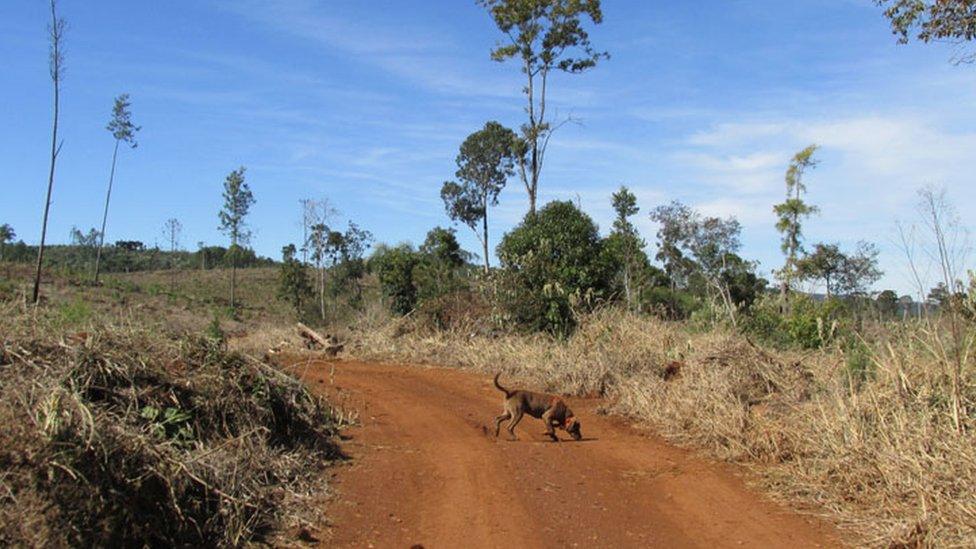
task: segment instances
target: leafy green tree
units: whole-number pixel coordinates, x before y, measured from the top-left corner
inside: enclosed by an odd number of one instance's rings
[[[462,266],[467,262],[471,255],[464,251],[457,240],[455,231],[449,228],[435,227],[427,233],[424,243],[420,247],[419,251],[424,254],[429,256],[439,263],[451,268],[457,268]]]
[[[747,261],[736,254],[732,253],[725,256],[725,264],[721,273],[722,283],[727,287],[731,301],[738,309],[748,310],[765,291],[768,284],[767,280],[757,275],[755,262]]]
[[[787,258],[784,266],[778,274],[781,281],[781,296],[785,299],[797,274],[796,263],[803,252],[802,243],[802,220],[817,212],[818,208],[803,202],[802,195],[807,191],[802,178],[806,170],[814,168],[817,163],[813,156],[817,149],[817,145],[811,145],[796,154],[791,161],[785,176],[787,198],[783,203],[775,205],[773,209],[778,218],[776,229],[783,234],[781,249]]]
[[[49,59],[49,72],[53,86],[53,111],[51,148],[49,173],[47,189],[43,213],[41,235],[38,249],[32,295],[32,303],[39,303],[41,278],[47,226],[55,175],[56,162],[63,144],[58,139],[58,129],[60,106],[60,90],[64,67],[64,59],[63,44],[66,22],[57,15],[57,5],[56,0],[50,0],[51,21],[48,30],[50,44]]]
[[[458,169],[455,175],[460,182],[445,182],[440,193],[449,217],[454,221],[460,221],[472,229],[482,244],[485,274],[490,270],[489,252],[488,209],[498,204],[498,196],[514,172],[514,148],[517,138],[513,131],[494,121],[488,121],[482,129],[469,135],[462,144],[456,160]],[[481,231],[477,230],[480,221]]]
[[[945,283],[940,282],[931,289],[926,297],[926,301],[930,304],[934,305],[943,306],[949,302],[950,293]]]
[[[838,282],[837,278],[844,267],[847,257],[839,248],[838,244],[829,244],[819,243],[814,246],[814,251],[797,261],[796,265],[798,277],[802,279],[823,280],[825,285],[826,295],[828,299],[835,293],[835,286]]]
[[[658,224],[658,230],[656,234],[658,241],[658,250],[655,257],[664,267],[670,288],[667,307],[672,317],[678,318],[679,303],[677,292],[679,288],[687,288],[690,276],[695,270],[694,262],[684,254],[681,247],[686,238],[695,214],[691,208],[678,201],[672,201],[671,203],[654,208],[650,213],[650,219]]]
[[[325,298],[328,258],[334,254],[333,247],[336,242],[338,233],[331,230],[325,223],[319,222],[311,225],[306,247],[310,253],[310,258],[319,274],[317,284],[319,299],[319,313],[322,321],[326,320],[326,302]]]
[[[892,290],[888,289],[879,293],[876,299],[876,305],[879,313],[883,319],[891,319],[897,316],[899,305],[899,300],[898,295]]]
[[[135,139],[135,135],[141,128],[132,123],[131,118],[129,95],[124,93],[116,98],[113,106],[112,117],[106,128],[111,133],[115,141],[109,180],[105,203],[98,247],[95,263],[93,280],[97,285],[99,276],[101,260],[109,206],[116,166],[117,156],[120,143],[128,144],[132,148],[136,148],[138,144]]]
[[[760,284],[759,278],[754,276],[754,264],[743,260],[737,255],[740,245],[741,224],[733,218],[705,217],[693,209],[677,201],[673,201],[669,204],[657,207],[651,213],[651,218],[659,224],[659,248],[658,259],[664,262],[666,271],[672,280],[672,296],[679,281],[688,289],[695,289],[697,293],[722,306],[734,327],[737,323],[736,314],[740,307],[749,304],[754,297],[754,289],[745,289],[752,284]],[[738,296],[748,303],[740,303],[733,294],[733,287],[741,285],[742,295]]]
[[[346,230],[342,233],[335,231],[331,232],[329,238],[331,280],[331,294],[333,306],[333,317],[337,314],[339,296],[345,294],[350,296],[350,300],[355,306],[360,303],[362,295],[362,279],[366,272],[366,268],[363,256],[373,240],[372,232],[359,228],[354,222],[349,222]]]
[[[229,173],[225,180],[223,193],[224,205],[219,214],[220,223],[219,228],[232,241],[229,251],[232,255],[231,308],[236,310],[236,273],[238,262],[238,249],[249,242],[251,233],[246,224],[246,217],[255,201],[252,193],[244,177],[245,169],[243,166]]]
[[[96,247],[100,237],[100,235],[96,229],[90,228],[88,232],[83,232],[76,227],[72,227],[70,233],[70,237],[72,245],[88,249],[92,249]]]
[[[461,248],[456,238],[454,230],[435,227],[428,232],[424,241],[419,248],[420,263],[415,267],[414,278],[418,291],[418,300],[427,300],[459,291],[466,287],[466,265],[472,255]]]
[[[848,254],[841,251],[838,244],[816,244],[813,252],[798,260],[796,264],[798,277],[804,279],[823,280],[825,284],[827,299],[836,294],[851,296],[866,294],[867,288],[881,277],[882,273],[877,266],[878,249],[872,244],[860,241],[853,253]]]
[[[278,297],[292,305],[298,318],[302,318],[306,301],[312,294],[312,289],[305,266],[296,257],[297,250],[293,243],[282,248],[282,262],[279,268],[279,278]]]
[[[970,41],[976,38],[976,4],[971,0],[875,0],[875,4],[885,8],[884,15],[889,19],[893,33],[898,36],[900,43],[907,43],[914,33],[915,38],[924,42],[947,40],[955,42]],[[970,52],[959,57],[958,62],[971,62],[976,58],[976,54]]]
[[[569,201],[555,201],[547,204],[534,215],[529,213],[520,224],[505,235],[497,250],[504,272],[509,293],[507,302],[516,322],[536,330],[545,330],[558,335],[566,335],[575,327],[574,308],[591,306],[608,295],[613,271],[606,261],[597,227],[593,220]]]
[[[629,218],[637,214],[640,210],[636,203],[636,197],[626,186],[622,186],[611,196],[611,202],[616,215],[611,233],[605,241],[605,247],[612,260],[619,286],[623,289],[625,302],[628,308],[633,309],[645,280],[649,266],[648,258],[643,250],[646,244]]]
[[[741,245],[740,240],[741,224],[733,218],[723,219],[715,217],[700,217],[696,214],[693,219],[683,244],[699,266],[699,271],[706,282],[710,294],[719,298],[733,326],[737,325],[736,313],[739,307],[733,300],[726,276],[729,260],[734,257]]]
[[[884,275],[878,266],[879,249],[874,244],[860,240],[853,252],[848,254],[842,264],[839,274],[837,288],[839,292],[849,296],[863,296],[867,295],[869,287],[876,282]]]
[[[594,67],[600,59],[608,59],[608,54],[593,49],[587,32],[583,27],[581,18],[587,17],[595,24],[602,23],[602,13],[599,0],[478,0],[479,4],[487,9],[496,25],[508,39],[497,45],[491,52],[492,59],[499,62],[516,58],[527,81],[523,89],[527,100],[526,112],[528,120],[521,128],[521,139],[518,154],[519,173],[528,193],[531,213],[535,214],[539,179],[547,147],[554,130],[565,121],[553,124],[547,111],[547,95],[550,75],[554,70],[576,75]]]
[[[4,253],[6,249],[6,245],[14,240],[16,234],[12,226],[7,223],[0,225],[0,260],[4,260]]]
[[[394,247],[378,246],[369,261],[369,269],[376,274],[385,297],[391,298],[390,307],[394,313],[404,315],[414,310],[417,304],[418,296],[418,290],[414,280],[414,271],[420,260],[419,256],[407,243]]]

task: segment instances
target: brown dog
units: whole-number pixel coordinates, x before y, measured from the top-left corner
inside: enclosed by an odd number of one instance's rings
[[[494,386],[505,394],[504,413],[495,418],[495,436],[498,436],[501,423],[506,420],[510,420],[507,429],[513,439],[519,439],[513,430],[521,420],[524,414],[543,420],[546,426],[546,433],[554,442],[559,440],[554,431],[554,427],[560,427],[570,434],[577,441],[581,439],[581,424],[570,409],[560,397],[520,390],[508,390],[499,384],[500,372],[494,376]]]

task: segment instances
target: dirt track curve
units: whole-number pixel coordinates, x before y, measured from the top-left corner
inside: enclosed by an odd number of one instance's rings
[[[318,534],[324,547],[410,547],[418,544],[428,549],[466,547],[838,547],[840,537],[827,525],[812,518],[793,514],[767,501],[746,487],[730,466],[706,461],[628,426],[623,420],[596,414],[597,400],[567,399],[582,421],[584,440],[574,443],[561,431],[562,443],[547,442],[540,421],[527,417],[517,428],[521,441],[496,440],[487,429],[500,410],[501,396],[488,377],[455,370],[350,362],[319,362],[296,365],[296,370],[314,388],[359,410],[361,425],[347,430],[344,449],[353,459],[336,469],[333,485],[336,496],[327,504],[332,525]]]

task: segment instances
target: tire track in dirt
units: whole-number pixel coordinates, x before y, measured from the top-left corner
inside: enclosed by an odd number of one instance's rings
[[[321,536],[324,546],[345,547],[497,547],[839,547],[840,536],[828,525],[814,518],[791,513],[752,492],[730,466],[703,460],[634,429],[620,419],[595,414],[599,400],[567,399],[583,423],[584,441],[551,443],[544,437],[542,423],[527,417],[517,428],[521,441],[496,440],[488,431],[494,417],[500,412],[502,397],[487,377],[457,370],[351,362],[312,362],[294,366],[313,389],[359,410],[361,426],[346,430],[351,439],[343,445],[352,462],[338,467],[332,483],[336,493],[327,510],[332,523]]]

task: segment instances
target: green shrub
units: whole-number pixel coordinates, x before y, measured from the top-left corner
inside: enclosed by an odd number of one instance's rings
[[[503,269],[501,280],[503,303],[515,322],[534,330],[544,330],[559,335],[567,335],[575,327],[574,308],[591,308],[600,299],[607,297],[611,284],[612,272],[595,224],[589,217],[570,202],[553,201],[534,215],[528,215],[521,224],[505,235],[497,250]]]
[[[876,373],[876,367],[870,349],[861,339],[854,337],[850,337],[843,343],[843,349],[845,361],[845,366],[844,371],[847,383],[851,389],[859,390],[863,384],[874,377]]]
[[[796,293],[791,297],[787,313],[781,312],[782,303],[778,296],[768,294],[755,302],[743,320],[742,326],[745,331],[763,341],[781,347],[796,346],[808,349],[819,348],[829,344],[846,328],[844,324],[846,308],[842,301],[835,299],[818,302],[806,295]]]
[[[415,309],[418,298],[418,290],[414,280],[414,270],[420,262],[420,256],[407,243],[393,248],[378,247],[369,261],[369,269],[376,274],[385,296],[391,299],[390,307],[392,311],[398,314],[407,314]]]
[[[672,290],[667,287],[656,286],[644,289],[641,296],[642,309],[650,312],[661,318],[671,320],[678,320],[690,318],[695,311],[702,306],[701,301],[691,293],[683,290]]]

